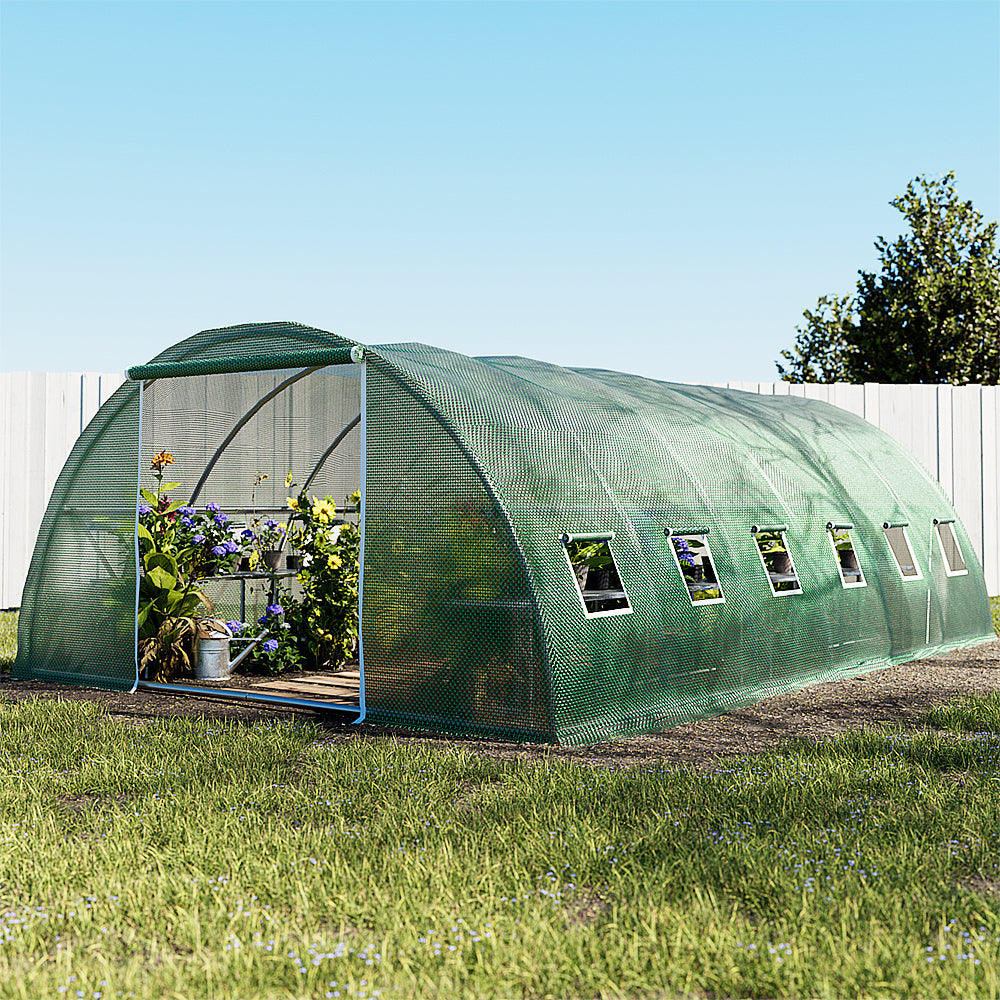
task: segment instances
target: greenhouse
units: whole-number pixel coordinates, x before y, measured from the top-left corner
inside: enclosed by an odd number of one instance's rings
[[[817,682],[853,676],[943,650],[994,640],[985,582],[967,534],[939,485],[902,446],[860,418],[822,402],[671,383],[605,370],[564,368],[519,357],[470,357],[415,343],[368,347],[311,327],[277,322],[203,331],[135,369],[83,432],[56,483],[34,551],[21,609],[15,676],[134,691],[139,687],[205,691],[180,659],[167,671],[156,637],[182,620],[208,617],[233,627],[218,641],[237,650],[237,625],[262,629],[250,642],[276,650],[291,639],[319,644],[334,626],[319,616],[282,633],[274,594],[298,596],[323,588],[316,549],[298,548],[306,506],[322,526],[313,543],[356,539],[353,559],[357,580],[351,655],[315,663],[308,696],[292,672],[262,684],[212,688],[216,696],[295,701],[384,725],[578,744],[656,731]],[[167,534],[177,542],[172,556],[156,547]],[[267,535],[274,551],[250,551]],[[195,594],[210,601],[197,614]]]

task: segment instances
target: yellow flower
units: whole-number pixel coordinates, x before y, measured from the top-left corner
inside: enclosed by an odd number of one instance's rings
[[[174,464],[173,455],[165,450],[155,454],[151,462],[151,470],[155,472],[162,472],[167,465]]]
[[[286,499],[287,506],[292,510],[299,511],[299,503],[298,499],[290,497]]]
[[[312,506],[312,512],[314,519],[320,523],[329,523],[336,515],[336,508],[335,504],[329,496],[324,499],[320,500],[314,498]]]
[[[293,481],[293,471],[290,470],[286,477],[285,484],[287,488],[291,486]]]

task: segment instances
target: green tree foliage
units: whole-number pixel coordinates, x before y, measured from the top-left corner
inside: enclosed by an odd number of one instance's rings
[[[970,201],[960,202],[955,189],[953,172],[940,179],[917,178],[908,184],[905,194],[889,202],[905,216],[910,230],[891,243],[881,236],[874,242],[882,263],[879,274],[859,271],[856,296],[820,297],[815,311],[804,310],[805,325],[797,328],[794,349],[780,352],[789,365],[776,364],[782,380],[795,383],[843,381],[857,383],[868,381],[912,383],[997,384],[1000,379],[1000,253],[996,247],[997,222],[985,223]]]

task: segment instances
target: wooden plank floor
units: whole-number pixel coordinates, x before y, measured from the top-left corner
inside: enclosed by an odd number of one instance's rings
[[[359,694],[360,674],[359,670],[348,670],[324,675],[295,678],[285,678],[254,684],[252,690],[273,694],[319,701],[329,701],[359,705]]]

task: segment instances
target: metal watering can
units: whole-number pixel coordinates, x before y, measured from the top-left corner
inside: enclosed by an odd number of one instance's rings
[[[198,620],[196,643],[195,677],[200,680],[221,681],[230,679],[232,669],[236,667],[268,633],[266,629],[258,636],[250,640],[247,646],[234,660],[230,661],[230,641],[234,636],[224,621],[206,618]]]

